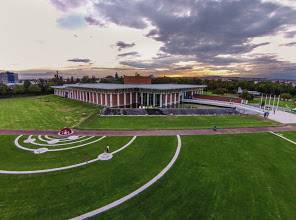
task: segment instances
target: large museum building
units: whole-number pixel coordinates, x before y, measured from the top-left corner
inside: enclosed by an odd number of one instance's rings
[[[169,84],[151,84],[151,79],[148,77],[138,76],[128,77],[124,77],[124,84],[99,83],[87,84],[66,84],[62,86],[53,86],[55,95],[67,98],[95,104],[102,106],[114,108],[142,108],[155,107],[159,108],[172,107],[181,103],[183,99],[190,99],[196,94],[203,94],[203,91],[206,86],[202,85]]]

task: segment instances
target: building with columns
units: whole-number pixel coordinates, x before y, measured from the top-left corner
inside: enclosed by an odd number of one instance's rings
[[[58,96],[90,103],[102,106],[114,108],[160,108],[173,107],[181,103],[183,99],[191,98],[197,94],[203,94],[203,90],[207,86],[201,85],[167,84],[118,84],[98,83],[93,84],[66,84],[62,86],[54,86],[54,94]]]

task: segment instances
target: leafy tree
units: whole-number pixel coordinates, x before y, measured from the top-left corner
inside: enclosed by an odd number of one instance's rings
[[[254,99],[253,95],[249,94],[247,90],[244,90],[240,97],[245,100],[246,100],[250,101]]]
[[[12,89],[12,94],[15,95],[23,94],[24,92],[24,86],[22,85],[15,85]]]
[[[213,91],[213,93],[221,95],[223,95],[228,92],[227,91],[225,88],[217,88],[217,89]]]
[[[31,84],[29,88],[29,93],[34,94],[40,94],[41,92],[41,88],[36,84]]]
[[[0,96],[7,96],[9,92],[9,88],[4,84],[0,84]]]
[[[25,94],[26,93],[30,92],[29,91],[29,88],[31,84],[32,83],[28,80],[25,80],[23,86]]]
[[[282,93],[281,96],[281,98],[285,100],[289,100],[292,99],[292,95],[288,93]]]

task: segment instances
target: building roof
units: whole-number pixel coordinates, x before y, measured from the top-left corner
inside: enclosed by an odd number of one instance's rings
[[[101,83],[85,84],[81,84],[77,83],[79,84],[66,84],[62,86],[53,86],[53,88],[60,89],[74,88],[83,89],[87,89],[108,90],[118,90],[133,89],[162,90],[182,90],[191,89],[204,88],[207,86],[203,85],[198,85],[178,84],[137,84],[139,85],[131,84],[117,84]]]

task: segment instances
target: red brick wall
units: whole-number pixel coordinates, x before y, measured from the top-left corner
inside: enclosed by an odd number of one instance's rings
[[[151,79],[150,77],[138,76],[124,76],[124,84],[151,84]]]

